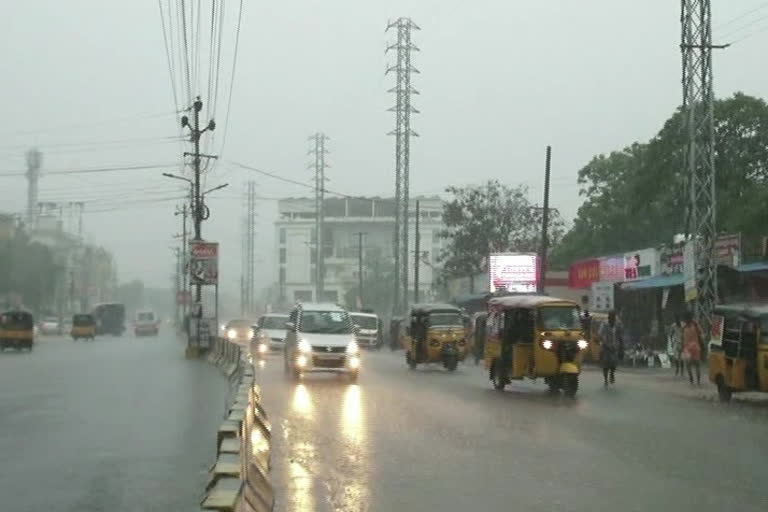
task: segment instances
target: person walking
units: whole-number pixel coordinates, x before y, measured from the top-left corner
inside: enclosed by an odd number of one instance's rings
[[[685,316],[685,324],[682,329],[682,358],[685,362],[689,379],[692,386],[694,382],[692,369],[695,368],[696,378],[696,384],[701,386],[701,372],[700,368],[701,352],[701,343],[702,335],[700,327],[695,321],[691,312],[687,312]]]
[[[685,371],[682,356],[683,347],[682,338],[682,325],[680,316],[676,314],[673,324],[670,328],[669,339],[669,348],[670,356],[674,359],[675,371],[675,376],[684,377]]]
[[[602,324],[599,331],[600,347],[600,354],[599,358],[603,372],[604,380],[604,387],[615,383],[615,373],[618,362],[618,354],[620,343],[620,333],[619,328],[616,322],[616,315],[613,311],[608,314],[608,321]]]

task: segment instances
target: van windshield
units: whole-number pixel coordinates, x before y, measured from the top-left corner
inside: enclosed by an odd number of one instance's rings
[[[351,322],[347,313],[343,311],[304,311],[301,316],[299,331],[304,333],[343,334],[351,334],[353,331]]]
[[[138,314],[137,318],[139,321],[150,322],[154,320],[154,314],[150,312],[144,312]]]
[[[576,330],[582,328],[579,312],[579,308],[575,306],[550,306],[546,307],[542,307],[539,311],[540,328],[546,330]]]

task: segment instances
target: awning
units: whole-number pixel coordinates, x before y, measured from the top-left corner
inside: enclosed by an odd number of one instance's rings
[[[768,271],[768,262],[754,262],[752,263],[744,264],[735,268],[739,272],[751,272],[764,271]]]
[[[662,275],[636,281],[626,282],[621,285],[621,288],[625,290],[634,290],[658,288],[665,288],[684,284],[684,278],[683,274],[672,274],[670,275]]]

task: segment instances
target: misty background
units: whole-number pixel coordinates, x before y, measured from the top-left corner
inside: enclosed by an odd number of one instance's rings
[[[545,145],[553,145],[552,205],[570,222],[580,205],[575,173],[594,156],[653,136],[681,101],[679,3],[661,0],[538,1],[440,0],[374,2],[286,0],[281,2],[245,2],[231,105],[227,110],[232,71],[237,2],[226,2],[221,78],[215,116],[218,126],[208,151],[223,157],[205,173],[205,189],[226,182],[230,186],[207,197],[212,216],[203,226],[204,238],[220,241],[222,289],[234,297],[239,291],[244,182],[256,179],[258,196],[257,289],[273,283],[275,198],[309,196],[313,191],[238,168],[234,161],[310,184],[306,137],[319,130],[329,135],[329,188],[346,194],[392,196],[394,185],[394,140],[386,135],[394,126],[393,95],[387,93],[395,80],[384,71],[394,59],[383,51],[395,36],[384,32],[388,20],[409,15],[421,28],[412,38],[421,51],[414,54],[413,85],[422,93],[412,99],[419,112],[411,123],[420,136],[411,143],[411,195],[441,193],[444,187],[497,179],[509,184],[527,184],[532,202],[541,202]],[[0,24],[3,105],[0,132],[0,186],[3,212],[24,212],[26,199],[25,151],[35,145],[44,153],[39,201],[85,201],[85,238],[114,252],[121,282],[140,278],[148,286],[168,287],[173,269],[173,236],[181,231],[180,219],[172,214],[189,188],[182,182],[161,177],[161,172],[192,174],[180,166],[180,153],[189,147],[180,139],[157,2],[129,2],[30,0],[4,3]],[[715,53],[715,95],[725,98],[737,90],[760,97],[768,96],[768,77],[762,52],[768,38],[765,17],[738,18],[766,2],[741,0],[713,4],[714,43],[736,43]],[[59,171],[113,169],[121,170],[56,175]],[[205,77],[200,77],[200,91],[205,91]],[[214,113],[203,110],[204,121]]]

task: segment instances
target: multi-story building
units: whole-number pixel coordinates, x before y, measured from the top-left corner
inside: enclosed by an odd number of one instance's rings
[[[344,303],[352,291],[357,298],[360,236],[363,232],[363,276],[366,283],[381,277],[380,268],[391,267],[394,256],[393,244],[395,217],[394,199],[388,198],[329,198],[324,201],[324,226],[323,247],[325,273],[323,281],[324,297],[316,297],[316,247],[315,200],[310,198],[282,199],[278,204],[278,219],[275,224],[278,285],[281,302],[288,304],[298,301],[324,300]],[[417,199],[420,207],[420,245],[419,286],[420,300],[430,300],[434,292],[433,287],[441,244],[439,232],[442,228],[442,200],[435,197],[411,199],[409,226],[409,296],[414,297],[415,213]]]

